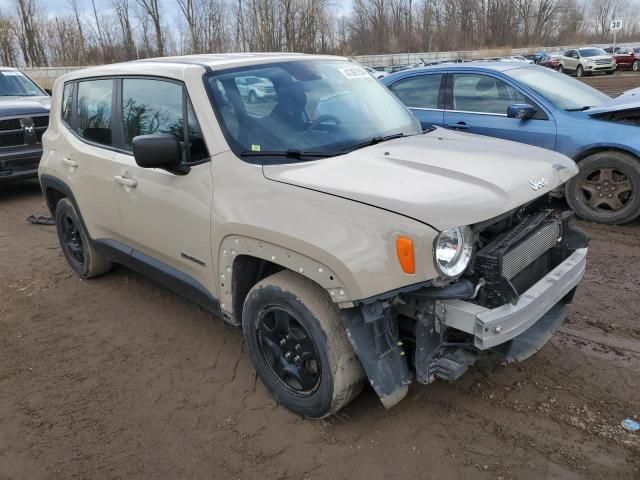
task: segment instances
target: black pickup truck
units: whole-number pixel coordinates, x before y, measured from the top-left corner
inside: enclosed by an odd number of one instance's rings
[[[5,67],[0,67],[0,184],[9,181],[36,177],[38,166],[42,154],[41,137],[49,124],[50,97],[48,93],[37,85],[33,80],[17,69]]]

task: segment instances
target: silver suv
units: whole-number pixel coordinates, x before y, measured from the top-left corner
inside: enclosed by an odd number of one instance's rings
[[[600,48],[594,47],[589,47],[585,48],[573,49],[565,52],[560,59],[559,71],[567,73],[575,73],[577,77],[589,76],[595,73],[604,73],[611,75],[615,73],[616,67],[616,63],[613,57]]]
[[[534,147],[441,129],[424,131],[406,108],[362,67],[344,58],[326,56],[233,54],[165,58],[99,67],[71,73],[56,81],[50,126],[44,137],[44,153],[39,172],[43,193],[56,221],[61,246],[70,267],[84,279],[106,273],[115,261],[138,271],[185,296],[234,325],[242,326],[250,356],[260,378],[279,402],[295,412],[314,418],[330,415],[355,398],[367,379],[387,408],[403,399],[412,380],[427,384],[437,379],[454,380],[486,354],[508,361],[523,360],[543,346],[560,323],[584,271],[588,237],[570,223],[571,214],[555,209],[549,194],[575,175],[578,168],[567,157]],[[270,93],[255,101],[242,90],[248,79]]]

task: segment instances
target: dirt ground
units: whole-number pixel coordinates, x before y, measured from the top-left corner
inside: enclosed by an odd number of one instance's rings
[[[589,77],[583,77],[579,79],[595,88],[596,88],[613,97],[620,95],[623,92],[640,86],[640,76],[637,72],[625,71],[618,71],[613,76],[605,75],[597,75]]]
[[[640,415],[640,223],[616,227],[584,225],[593,237],[588,270],[563,328],[540,353],[520,365],[498,367],[492,371],[474,369],[454,384],[440,383],[412,388],[408,397],[390,411],[383,410],[372,390],[367,390],[338,416],[322,421],[307,421],[276,405],[256,377],[243,346],[241,331],[207,315],[187,301],[122,267],[103,277],[82,282],[68,269],[58,245],[54,226],[33,226],[24,220],[29,215],[47,213],[37,184],[22,184],[0,189],[0,479],[139,478],[338,479],[441,478],[478,479],[636,479],[640,478],[640,434],[626,432],[619,424],[624,417]]]

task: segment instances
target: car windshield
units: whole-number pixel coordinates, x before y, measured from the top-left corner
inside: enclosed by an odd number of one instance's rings
[[[581,57],[586,57],[603,56],[608,54],[602,49],[598,48],[586,48],[585,49],[581,49],[579,50]]]
[[[281,162],[289,161],[285,157],[301,160],[306,156],[312,159],[342,154],[354,149],[383,141],[387,138],[421,133],[420,124],[400,102],[362,67],[349,61],[331,60],[301,60],[260,65],[216,72],[206,77],[216,115],[226,138],[233,151],[242,157],[265,158]],[[245,78],[260,78],[258,84],[247,84]]]
[[[568,110],[575,110],[586,109],[586,107],[596,107],[610,100],[608,96],[578,80],[544,67],[532,67],[513,70],[508,72],[510,76],[526,85],[557,107]]]
[[[42,96],[46,95],[35,83],[18,70],[0,70],[0,96]]]

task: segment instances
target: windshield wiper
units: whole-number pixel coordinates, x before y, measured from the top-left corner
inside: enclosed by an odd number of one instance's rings
[[[334,154],[326,153],[322,152],[304,151],[294,149],[290,149],[285,151],[244,151],[240,153],[240,157],[269,157],[267,156],[283,157],[300,159],[311,158],[325,158],[334,156]]]
[[[593,106],[583,106],[583,107],[567,109],[565,109],[566,111],[571,112],[585,111],[591,108],[593,108]]]
[[[387,141],[403,137],[406,135],[403,133],[391,134],[393,135],[381,136],[373,137],[366,141],[357,144],[351,145],[340,150],[341,153],[354,151],[358,149],[363,148],[381,143]]]

